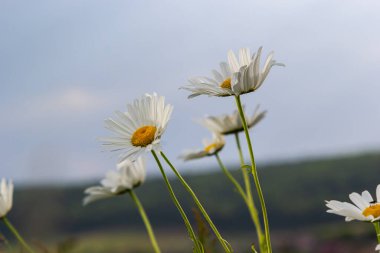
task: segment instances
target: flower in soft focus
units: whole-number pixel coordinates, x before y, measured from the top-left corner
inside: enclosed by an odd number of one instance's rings
[[[229,66],[226,62],[221,62],[220,67],[221,71],[213,70],[213,78],[205,77],[195,77],[189,80],[190,84],[181,88],[193,93],[187,97],[192,98],[201,95],[215,96],[222,97],[234,95],[233,91],[231,89],[231,83],[232,73]]]
[[[262,47],[260,47],[256,53],[251,56],[250,50],[247,48],[243,48],[239,50],[239,61],[233,52],[229,50],[228,57],[228,62],[231,70],[233,74],[231,80],[231,87],[233,91],[236,96],[247,93],[252,92],[258,89],[262,84],[266,78],[270,71],[273,66],[286,66],[282,63],[278,63],[273,59],[273,52],[270,53],[267,58],[262,69],[260,69],[260,62]]]
[[[232,134],[240,132],[244,130],[240,117],[239,113],[236,109],[232,114],[228,115],[229,114],[225,114],[218,116],[208,116],[204,118],[199,120],[198,122],[212,132],[224,135]],[[246,117],[248,127],[251,128],[257,124],[265,117],[266,111],[259,111],[259,106],[257,106],[252,116],[253,117]]]
[[[2,218],[11,210],[13,203],[13,194],[14,186],[11,180],[7,182],[3,177],[0,183],[0,218]]]
[[[326,206],[331,209],[326,210],[329,213],[338,214],[336,215],[346,216],[345,220],[348,221],[357,220],[374,222],[380,220],[380,183],[376,190],[376,195],[377,201],[374,200],[371,195],[368,191],[364,191],[360,194],[355,192],[349,195],[350,200],[354,203],[354,205],[350,203],[337,201],[336,200],[326,201]]]
[[[159,150],[160,148],[160,140],[166,128],[172,112],[173,108],[170,104],[165,104],[165,98],[154,93],[153,95],[147,94],[140,99],[136,99],[132,104],[127,105],[127,112],[122,112],[118,111],[115,113],[117,117],[114,119],[110,118],[105,121],[106,127],[110,130],[115,133],[116,137],[101,138],[101,141],[113,151],[123,151],[120,156],[120,160],[131,159],[135,159],[141,155],[144,151]]]
[[[144,158],[141,157],[134,161],[129,160],[125,160],[121,162],[117,165],[117,170],[113,170],[108,172],[103,180],[101,180],[101,186],[94,186],[86,189],[84,193],[88,195],[84,198],[83,203],[85,205],[94,201],[101,199],[108,198],[114,196],[123,194],[137,187],[143,183],[146,175],[145,162]]]
[[[380,251],[380,244],[377,245],[375,250],[378,251]]]
[[[203,140],[204,148],[199,150],[195,150],[185,151],[179,158],[183,159],[185,161],[202,158],[207,156],[211,156],[216,154],[222,150],[225,144],[224,136],[216,134],[213,134],[213,138],[211,140],[205,139]]]

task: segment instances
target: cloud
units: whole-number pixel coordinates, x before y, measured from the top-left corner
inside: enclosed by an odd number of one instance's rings
[[[0,115],[4,118],[8,119],[2,127],[3,129],[12,128],[19,126],[23,127],[24,125],[39,127],[49,122],[55,122],[60,123],[74,120],[78,118],[82,118],[97,112],[107,103],[103,96],[88,91],[84,89],[73,87],[61,91],[21,98],[16,99],[8,102],[5,106],[9,110],[3,110]]]

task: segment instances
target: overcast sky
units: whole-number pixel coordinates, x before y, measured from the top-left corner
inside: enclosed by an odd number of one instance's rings
[[[165,151],[183,171],[203,170],[217,163],[211,158],[196,162],[183,163],[176,158],[183,149],[200,147],[202,138],[210,136],[206,130],[194,123],[194,119],[210,114],[230,113],[236,108],[232,98],[216,98],[200,97],[188,101],[186,91],[178,90],[190,77],[209,74],[226,56],[228,50],[249,47],[252,51],[263,45],[265,55],[273,50],[276,60],[286,64],[286,68],[274,67],[264,84],[257,92],[242,96],[250,114],[258,103],[268,111],[267,117],[253,132],[255,154],[259,161],[266,162],[380,149],[380,107],[380,35],[378,31],[380,22],[380,1],[251,1],[198,0],[186,1],[99,1],[95,0],[33,1],[8,1],[0,2],[0,140],[0,176],[20,181],[71,182],[98,178],[114,166],[117,156],[104,152],[96,138],[109,135],[103,124],[103,119],[112,116],[114,110],[124,110],[127,103],[147,92],[156,92],[167,97],[168,102],[174,105],[174,112],[163,141]],[[233,139],[228,138],[227,148],[220,154],[227,164],[238,160]],[[153,160],[149,160],[149,174],[157,173]]]

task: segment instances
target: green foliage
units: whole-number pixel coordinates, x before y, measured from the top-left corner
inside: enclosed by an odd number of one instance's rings
[[[308,226],[322,222],[340,221],[344,218],[325,213],[324,200],[336,199],[341,200],[348,200],[348,194],[354,191],[361,191],[365,189],[374,192],[376,185],[380,183],[379,173],[380,169],[380,153],[346,157],[291,163],[282,163],[258,167],[267,204],[272,229],[293,228]],[[83,191],[88,185],[72,187],[50,187],[16,188],[14,208],[10,214],[11,219],[24,235],[34,238],[49,237],[89,231],[129,228],[137,228],[142,229],[142,223],[132,202],[126,195],[107,200],[97,202],[87,207],[82,206]],[[252,226],[245,206],[223,174],[218,172],[185,177],[193,188],[215,222],[222,231],[252,231]],[[180,216],[171,201],[161,178],[149,180],[137,190],[145,208],[155,228],[178,228],[182,223]],[[173,186],[185,209],[190,211],[194,204],[179,183],[173,179]],[[228,166],[236,177],[240,178],[239,166]]]

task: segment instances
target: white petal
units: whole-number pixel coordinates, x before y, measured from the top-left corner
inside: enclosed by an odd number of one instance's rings
[[[239,54],[240,66],[244,66],[244,65],[248,66],[251,60],[251,54],[249,48],[243,48],[239,50]]]
[[[238,61],[235,55],[231,49],[228,53],[228,62],[230,67],[233,73],[234,72],[238,72],[240,68]]]
[[[373,199],[371,195],[368,191],[363,191],[362,194],[362,198],[366,200],[366,201],[370,203],[373,202]]]
[[[350,200],[359,208],[362,210],[363,210],[369,206],[368,200],[367,202],[364,198],[361,198],[363,197],[359,194],[354,192],[349,195]]]

